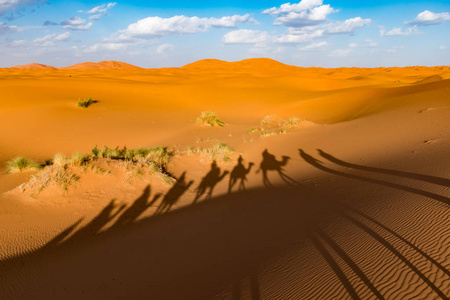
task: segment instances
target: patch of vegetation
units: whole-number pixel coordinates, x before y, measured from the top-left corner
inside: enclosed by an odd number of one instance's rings
[[[294,116],[294,117],[289,118],[283,125],[284,127],[289,129],[291,128],[295,128],[299,126],[302,122],[305,122],[305,120]]]
[[[113,149],[105,145],[101,150],[96,146],[91,150],[91,154],[74,153],[70,158],[62,154],[56,154],[52,160],[48,160],[45,167],[31,178],[26,187],[38,193],[53,184],[61,188],[65,192],[80,179],[80,175],[89,171],[101,175],[109,175],[110,171],[108,169],[109,164],[125,171],[129,179],[139,176],[155,174],[161,178],[164,182],[172,183],[174,178],[165,170],[173,154],[173,150],[163,147],[131,149],[117,147]],[[31,162],[21,157],[16,163],[22,169]],[[36,164],[35,167],[40,166]],[[105,165],[107,169],[104,169]],[[15,169],[11,167],[11,170]]]
[[[288,129],[298,128],[302,122],[306,121],[302,119],[297,117],[292,117],[287,120],[284,119],[275,115],[269,115],[264,118],[260,123],[259,127],[249,129],[248,133],[250,134],[256,132],[260,132],[260,136],[263,137],[281,134],[286,134]]]
[[[92,104],[96,102],[91,98],[87,98],[89,99],[79,99],[79,102],[78,100],[77,105],[78,107],[87,108]]]
[[[218,117],[215,112],[209,111],[203,111],[200,116],[195,120],[195,124],[201,124],[213,127],[215,126],[224,127],[225,123],[221,120]]]
[[[8,162],[6,168],[8,173],[17,173],[28,170],[36,170],[41,169],[41,166],[37,163],[24,157],[18,157]]]
[[[216,161],[220,160],[226,162],[232,159],[231,158],[230,156],[234,153],[234,149],[225,143],[220,142],[208,147],[189,147],[186,152],[188,154],[197,153],[201,156],[203,161]]]

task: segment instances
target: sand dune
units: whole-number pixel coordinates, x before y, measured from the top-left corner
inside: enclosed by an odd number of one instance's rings
[[[83,167],[64,163],[62,169],[79,177],[65,192],[53,182],[40,192],[29,183],[36,171],[0,175],[0,299],[7,299],[328,299],[447,299],[450,294],[450,238],[449,231],[450,179],[449,175],[450,123],[450,67],[422,67],[365,69],[351,68],[327,69],[288,66],[269,59],[253,59],[239,62],[204,60],[180,68],[143,69],[119,62],[85,63],[66,68],[53,69],[36,66],[0,70],[3,96],[0,100],[0,167],[5,170],[6,162],[21,154],[42,164],[58,152],[69,156],[75,152],[90,153],[94,146],[131,149],[160,146],[171,148],[172,156],[163,170],[149,169],[142,157],[132,163],[119,157],[98,158]],[[193,124],[202,111],[214,111],[225,124],[222,128]],[[222,142],[235,150],[212,158],[210,151]],[[89,98],[96,100],[88,108],[79,108],[76,102]]]
[[[54,67],[42,64],[34,63],[29,63],[31,64],[21,65],[14,66],[11,68],[18,69],[57,69]]]
[[[129,64],[123,62],[113,61],[102,61],[97,63],[89,62],[81,63],[66,67],[63,67],[59,69],[70,70],[75,70],[96,69],[140,69],[139,67]]]

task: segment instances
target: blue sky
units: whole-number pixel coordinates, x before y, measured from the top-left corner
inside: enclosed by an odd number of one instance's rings
[[[224,1],[197,0],[104,2],[93,1],[0,0],[0,68],[35,62],[61,67],[87,61],[118,60],[144,67],[168,67],[179,66],[202,59],[211,58],[233,61],[256,57],[268,57],[289,64],[308,67],[368,67],[422,65],[450,65],[450,4],[448,0],[431,2],[402,0],[396,1],[383,1],[303,0],[299,2],[271,1],[267,0],[253,1],[232,0]]]

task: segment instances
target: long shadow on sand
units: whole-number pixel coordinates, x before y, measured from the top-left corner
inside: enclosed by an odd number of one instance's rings
[[[283,187],[263,188],[231,193],[172,210],[172,206],[191,185],[182,177],[161,200],[159,213],[137,220],[147,208],[157,202],[159,195],[151,196],[151,187],[147,187],[128,209],[111,202],[92,220],[78,230],[80,219],[38,250],[8,258],[0,262],[0,299],[142,299],[210,299],[218,295],[226,299],[242,299],[245,295],[252,300],[271,299],[276,295],[282,298],[289,297],[281,291],[268,291],[263,282],[265,269],[281,258],[294,255],[300,259],[306,254],[316,258],[311,261],[323,261],[340,284],[329,287],[327,282],[316,282],[302,288],[336,289],[352,299],[361,299],[362,288],[366,290],[364,295],[378,299],[385,299],[390,292],[383,281],[377,280],[374,272],[354,256],[359,248],[342,242],[336,234],[330,234],[329,229],[339,224],[349,224],[348,228],[356,228],[367,237],[363,242],[383,248],[408,268],[404,277],[422,281],[431,296],[447,299],[442,289],[446,282],[423,271],[423,259],[435,266],[450,278],[448,268],[414,242],[391,229],[369,214],[342,202],[340,198],[299,184]],[[313,157],[301,151],[305,161],[337,175],[365,181],[371,184],[382,184],[377,180],[332,170],[318,163]],[[422,258],[422,262],[405,257],[399,247],[408,249]],[[290,295],[297,299],[305,298],[322,299],[327,296],[308,297],[300,290]],[[350,276],[356,276],[363,285],[356,285]],[[306,277],[314,265],[302,271]],[[283,278],[288,275],[281,271],[276,278]],[[398,188],[398,184],[390,183],[384,186]],[[106,227],[115,218],[115,225]],[[287,285],[293,279],[286,277]],[[403,187],[402,191],[415,192]],[[398,242],[392,243],[392,236]]]
[[[345,177],[374,184],[392,188],[419,195],[439,201],[445,204],[450,205],[450,198],[437,194],[419,189],[402,185],[395,183],[372,178],[362,177],[364,176],[350,174],[332,169],[327,167],[323,165],[323,162],[306,153],[301,149],[299,149],[300,155],[306,162],[315,167],[326,172]],[[419,174],[415,174],[416,179],[423,175]],[[445,182],[445,179],[439,178],[439,182]],[[409,177],[411,177],[411,173],[408,173]]]

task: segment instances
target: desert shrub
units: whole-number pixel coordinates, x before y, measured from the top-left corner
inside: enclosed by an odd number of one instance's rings
[[[79,107],[86,108],[90,106],[90,105],[94,103],[93,99],[91,98],[87,98],[89,99],[82,99],[84,100],[79,99],[78,103],[77,101],[77,106]]]
[[[90,160],[89,156],[78,152],[76,153],[74,153],[70,159],[70,164],[74,166],[81,166],[86,165],[89,161]]]
[[[91,151],[94,157],[98,157],[100,152],[100,151],[97,146],[97,144]]]
[[[196,148],[192,147],[188,147],[186,154],[199,153],[203,160],[208,161],[212,161],[219,160],[226,161],[224,162],[231,160],[230,155],[234,153],[234,149],[225,143],[220,142],[208,147],[198,147]]]
[[[61,168],[65,168],[68,162],[68,160],[65,155],[59,153],[55,155],[53,159],[53,166],[59,167]]]
[[[203,111],[200,116],[195,120],[195,124],[201,124],[214,127],[215,126],[223,127],[226,124],[221,120],[219,119],[215,112],[209,111]]]
[[[8,173],[16,173],[21,172],[27,170],[37,170],[41,168],[41,166],[35,162],[24,157],[18,157],[8,162],[6,167]]]
[[[121,151],[117,148],[119,147],[113,148],[109,148],[109,147],[105,145],[102,150],[99,151],[98,156],[98,157],[105,158],[120,158],[121,156]]]
[[[173,155],[172,151],[168,150],[167,148],[161,147],[157,147],[153,148],[148,150],[150,150],[146,157],[146,160],[153,162],[154,162],[159,165],[164,167],[168,164],[170,160]]]
[[[79,177],[72,172],[71,170],[54,165],[53,166],[49,166],[45,168],[40,172],[32,177],[29,183],[29,187],[36,189],[38,193],[46,188],[53,183],[60,187],[64,192],[67,192],[70,186],[74,183],[79,180]]]

